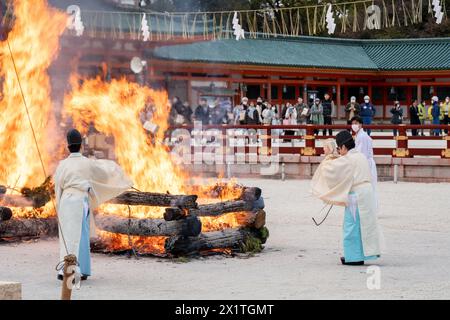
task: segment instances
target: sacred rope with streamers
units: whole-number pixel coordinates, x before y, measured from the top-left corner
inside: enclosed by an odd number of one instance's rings
[[[141,12],[121,11],[90,11],[81,9],[80,15],[86,36],[98,38],[144,40],[141,21],[145,12],[149,34],[148,40],[167,41],[176,37],[185,39],[196,38],[202,38],[206,40],[233,38],[232,19],[235,12],[237,12],[240,24],[247,33],[246,38],[287,36],[314,35],[321,34],[327,30],[326,16],[329,3],[324,1],[319,4],[305,6],[248,10],[189,12],[167,12],[163,13],[147,10]],[[383,29],[395,27],[408,26],[422,22],[425,16],[435,17],[434,0],[355,0],[338,3],[332,3],[332,12],[336,25],[336,33],[357,32],[362,30]],[[6,26],[11,25],[13,20],[12,11],[9,6],[4,15],[2,24]],[[433,19],[437,24],[448,18],[445,1],[441,1],[442,19]],[[67,33],[77,33],[73,29]]]

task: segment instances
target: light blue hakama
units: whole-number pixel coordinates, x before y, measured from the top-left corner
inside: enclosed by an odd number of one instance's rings
[[[86,198],[83,204],[83,218],[82,223],[81,236],[79,248],[78,260],[81,274],[83,275],[90,276],[91,274],[91,268],[90,245],[90,213],[88,199]]]
[[[373,260],[380,257],[376,255],[372,256],[365,256],[364,253],[362,240],[361,233],[361,227],[359,213],[359,209],[356,205],[356,207],[353,214],[351,209],[348,205],[345,209],[345,212],[343,226],[343,237],[344,257],[346,262],[356,262],[368,260]],[[351,196],[354,193],[350,193]]]

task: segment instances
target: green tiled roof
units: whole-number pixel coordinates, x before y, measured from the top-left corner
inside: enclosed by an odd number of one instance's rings
[[[450,38],[391,40],[355,40],[312,37],[297,37],[299,38],[267,39],[223,40],[200,42],[189,44],[159,47],[153,53],[154,57],[161,59],[193,62],[237,64],[297,67],[369,70],[450,70]]]

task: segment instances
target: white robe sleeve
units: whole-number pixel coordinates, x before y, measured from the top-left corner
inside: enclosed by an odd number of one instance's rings
[[[96,208],[99,205],[119,195],[133,186],[132,182],[125,174],[120,166],[113,161],[109,160],[92,160],[91,165],[91,174],[90,187],[91,185],[90,197],[92,209]]]

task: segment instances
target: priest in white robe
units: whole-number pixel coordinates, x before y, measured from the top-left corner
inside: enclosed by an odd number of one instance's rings
[[[121,168],[114,161],[88,159],[80,153],[82,142],[81,134],[77,130],[73,129],[67,133],[68,148],[71,154],[59,163],[54,176],[57,212],[60,225],[60,261],[63,261],[65,256],[73,253],[77,258],[82,280],[86,280],[91,275],[90,252],[90,225],[93,221],[92,212],[98,205],[115,197],[131,187],[132,183],[130,179],[126,177]],[[57,277],[62,281],[62,269]]]
[[[343,227],[343,246],[344,256],[340,258],[342,263],[346,265],[363,265],[364,261],[376,259],[381,255],[381,233],[377,221],[375,210],[375,201],[371,181],[371,174],[367,160],[364,155],[355,149],[355,143],[351,134],[347,131],[342,131],[336,137],[337,149],[341,157],[326,157],[315,172],[312,181],[312,194],[329,204],[345,207]]]
[[[376,164],[374,159],[373,146],[372,138],[368,135],[362,127],[362,117],[356,116],[351,119],[352,130],[355,132],[355,145],[356,150],[363,154],[367,159],[369,166],[372,179],[371,181],[373,186],[375,201],[377,210],[378,212],[378,205],[377,182],[377,173]]]

